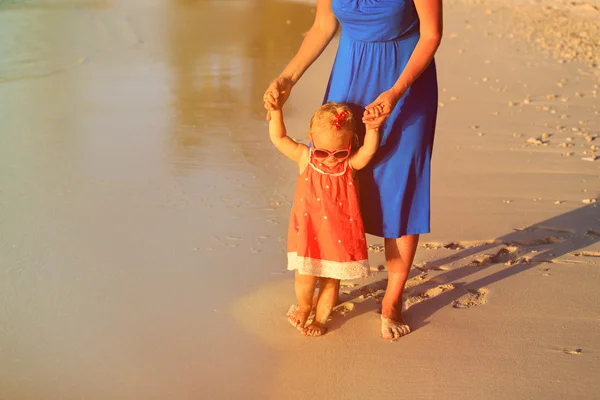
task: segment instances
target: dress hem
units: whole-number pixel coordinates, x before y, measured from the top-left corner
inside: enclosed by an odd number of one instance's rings
[[[393,235],[387,236],[389,235],[383,235],[378,232],[379,233],[373,233],[373,232],[366,229],[365,233],[370,235],[382,238],[392,239],[396,239],[400,238],[404,236],[413,235],[419,235],[428,234],[432,231],[430,229],[420,230],[413,231],[413,232],[409,231],[402,233],[398,236]]]
[[[288,264],[287,269],[291,271],[297,269],[300,274],[341,280],[351,280],[365,278],[369,277],[369,264],[368,259],[345,262],[330,261],[298,256],[296,252],[288,252]]]

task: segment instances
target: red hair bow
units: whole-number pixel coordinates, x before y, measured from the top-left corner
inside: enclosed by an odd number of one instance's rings
[[[338,114],[337,112],[335,115],[336,119],[334,122],[334,124],[338,130],[341,128],[341,122],[345,120],[345,119],[348,115],[348,111],[343,111],[343,112]]]

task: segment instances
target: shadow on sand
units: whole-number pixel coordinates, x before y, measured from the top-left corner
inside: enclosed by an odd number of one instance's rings
[[[421,248],[425,247],[455,251],[451,255],[428,262],[423,265],[412,269],[403,300],[408,307],[403,316],[414,330],[427,325],[429,318],[443,307],[467,308],[484,302],[488,286],[536,267],[545,269],[544,264],[548,264],[565,255],[576,257],[600,257],[600,252],[586,252],[580,250],[600,241],[600,210],[594,203],[506,234],[496,239],[477,243],[470,242],[466,243],[457,242],[442,244],[421,244]],[[343,312],[347,304],[354,303],[354,308],[347,316],[353,318],[366,313],[380,310],[380,302],[388,279],[382,279],[364,286],[355,288],[348,294],[342,294],[337,309]],[[488,270],[503,265],[502,269],[469,283],[465,283],[470,275]],[[338,311],[331,320],[330,330],[338,329],[348,318],[340,318]],[[464,265],[450,269],[447,264],[459,262],[464,259]],[[430,279],[429,275],[433,272],[438,273]]]

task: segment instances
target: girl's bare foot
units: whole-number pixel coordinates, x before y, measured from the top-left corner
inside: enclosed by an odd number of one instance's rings
[[[382,323],[381,329],[382,337],[387,340],[398,339],[410,333],[411,329],[410,327],[403,318],[401,314],[399,314],[399,317],[393,319],[391,318],[387,318],[382,315],[381,317]]]
[[[298,327],[296,313],[297,313],[299,308],[297,304],[295,304],[291,306],[286,315],[290,324],[296,328]],[[318,298],[318,296],[314,296],[312,303],[312,307],[306,320],[310,319],[310,315],[314,312],[317,304]]]
[[[305,328],[305,325],[308,319],[311,312],[311,308],[306,310],[302,310],[296,305],[292,305],[286,315],[291,325],[302,332]]]
[[[327,329],[325,325],[321,323],[315,321],[303,330],[301,330],[301,333],[305,336],[309,336],[314,337],[321,336],[327,332]]]
[[[312,304],[314,300],[313,297],[315,293],[315,288],[319,278],[311,275],[301,275],[297,269],[295,272],[295,282],[294,282],[296,297],[298,301],[297,305],[292,306],[288,312],[287,315],[289,321],[293,326],[299,330],[303,330],[305,326],[313,308]]]
[[[306,328],[300,331],[302,335],[314,337],[321,336],[327,332],[325,324],[329,317],[333,308],[338,301],[339,293],[339,287],[340,281],[335,279],[327,278],[319,278],[319,284],[320,290],[318,298],[313,300],[313,307],[316,309],[314,321]]]

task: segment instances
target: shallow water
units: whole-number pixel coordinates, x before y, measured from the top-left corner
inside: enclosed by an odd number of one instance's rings
[[[272,260],[283,259],[285,224],[279,224],[288,198],[276,189],[282,178],[270,173],[279,161],[267,138],[261,99],[266,84],[286,63],[299,44],[314,15],[311,7],[269,0],[234,0],[10,1],[0,1],[0,243],[0,399],[126,399],[258,398],[267,395],[272,375],[264,356],[270,351],[237,329],[228,309],[232,300],[285,268]]]

